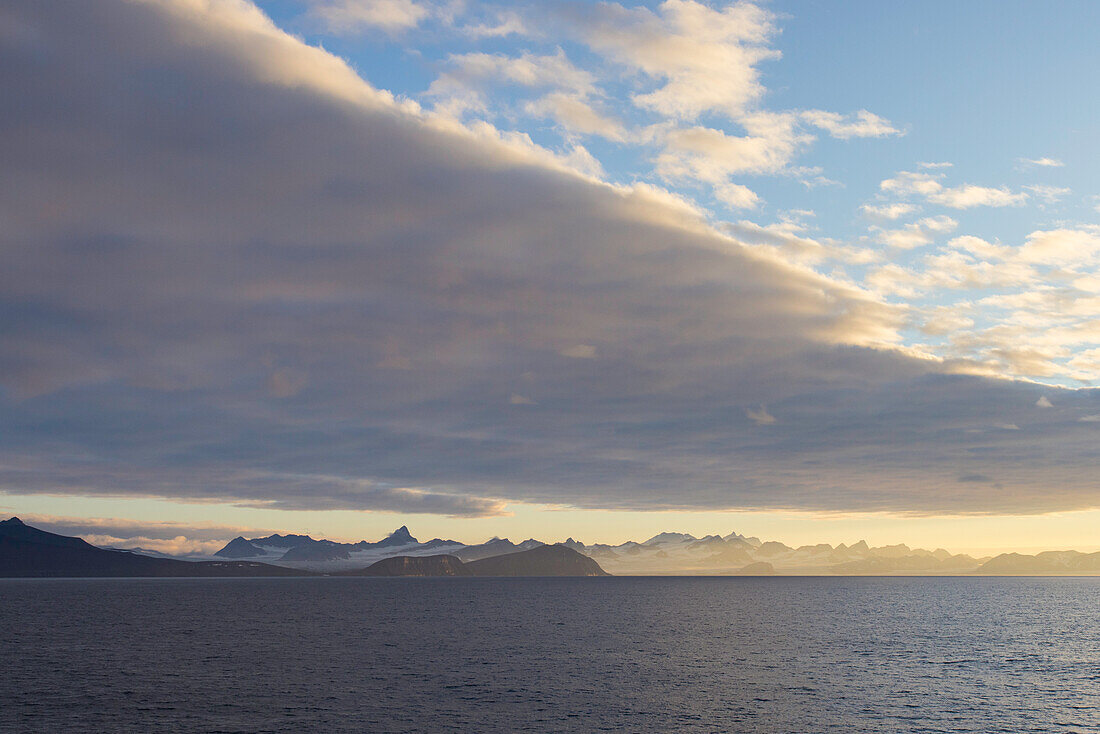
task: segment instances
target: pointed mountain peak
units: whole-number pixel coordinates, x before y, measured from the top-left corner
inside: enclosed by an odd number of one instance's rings
[[[390,534],[388,537],[395,540],[404,540],[411,543],[417,542],[408,529],[407,526],[403,525]]]
[[[213,555],[226,558],[245,558],[263,556],[264,551],[242,536],[237,536]]]
[[[0,521],[0,524],[10,525],[17,526],[23,526],[25,525],[18,517],[14,516],[8,520]]]
[[[407,527],[403,525],[394,531],[382,540],[372,543],[363,542],[358,545],[361,547],[381,547],[402,546],[420,543],[417,539],[411,535]]]

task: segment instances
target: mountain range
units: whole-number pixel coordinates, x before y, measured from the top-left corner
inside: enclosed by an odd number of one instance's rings
[[[464,563],[453,555],[409,556],[393,556],[376,562],[363,570],[344,572],[339,575],[371,576],[609,576],[597,562],[562,545],[540,545],[530,549],[491,556]]]
[[[237,537],[223,548],[219,559],[201,561],[168,558],[159,553],[154,556],[132,550],[98,548],[79,538],[55,534],[27,525],[15,517],[0,522],[0,578],[85,577],[229,577],[252,576],[310,576],[318,573],[302,567],[302,563],[323,564],[346,559],[351,552],[332,541],[315,541],[307,536],[293,535],[256,539],[257,545]],[[337,572],[341,575],[381,576],[607,576],[597,562],[565,546],[538,544],[532,548],[494,554],[490,557],[465,563],[457,557],[443,554],[408,556],[397,555],[400,549],[427,551],[442,544],[418,544],[404,527],[381,542],[356,544],[357,554],[364,549],[393,550],[389,556],[353,570]],[[283,566],[240,556],[270,555],[269,548],[282,549]]]
[[[1100,574],[1100,553],[1087,554],[1074,551],[1052,551],[1032,556],[1013,554],[977,558],[964,554],[953,554],[944,549],[926,550],[901,544],[872,547],[862,540],[851,545],[816,544],[796,547],[735,533],[697,537],[687,533],[662,532],[642,542],[630,541],[616,545],[583,543],[570,538],[559,544],[597,562],[601,568],[615,575],[1050,575]],[[336,572],[364,567],[378,560],[396,557],[411,558],[446,555],[467,563],[548,545],[534,538],[515,543],[506,538],[493,538],[483,543],[469,545],[453,540],[434,539],[421,544],[404,525],[382,540],[373,542],[341,543],[298,535],[275,535],[254,539],[236,538],[216,553],[217,557],[254,560],[313,571]]]
[[[570,538],[555,545],[532,539],[515,543],[503,537],[468,545],[455,540],[435,539],[420,543],[404,525],[381,540],[346,543],[293,534],[233,539],[212,556],[179,558],[143,549],[102,549],[77,538],[48,533],[13,518],[0,522],[0,576],[275,576],[316,574],[378,576],[464,576],[730,575],[1100,575],[1100,552],[1049,551],[1031,555],[1012,553],[980,558],[939,549],[931,551],[901,544],[872,547],[863,541],[850,545],[815,544],[796,547],[734,533],[697,538],[687,533],[663,532],[642,542],[588,545]]]
[[[531,539],[516,544],[506,539],[494,538],[482,544],[467,545],[457,541],[436,538],[423,543],[414,538],[405,525],[381,540],[372,542],[363,540],[355,543],[344,543],[323,539],[315,539],[307,535],[272,535],[250,539],[236,537],[213,555],[218,558],[253,560],[309,570],[332,572],[364,567],[378,560],[396,556],[420,556],[450,555],[466,563],[500,555],[533,549],[547,544]]]

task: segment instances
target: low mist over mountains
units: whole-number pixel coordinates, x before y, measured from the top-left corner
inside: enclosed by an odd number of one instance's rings
[[[276,536],[260,539],[260,546],[238,537],[221,550],[229,554],[258,553],[268,556],[267,548],[285,548],[284,558],[289,555],[292,560],[276,565],[245,559],[198,561],[149,556],[127,550],[97,548],[80,538],[59,535],[28,526],[15,517],[0,523],[0,577],[34,578],[115,577],[211,577],[316,575],[301,567],[300,555],[322,558],[316,564],[343,560],[351,553],[333,541],[315,541],[307,536]],[[390,556],[353,570],[333,573],[348,576],[607,576],[597,562],[565,546],[539,544],[530,549],[503,553],[467,563],[451,555]],[[415,550],[426,551],[432,543],[418,544],[403,527],[383,541],[354,545],[369,549],[400,549],[416,546]]]
[[[54,534],[26,525],[15,517],[0,522],[0,577],[230,577],[253,576],[294,576],[304,573],[293,569],[251,561],[214,561],[196,562],[143,555],[135,552],[97,548],[78,538]]]
[[[744,574],[749,575],[811,575],[826,574],[849,575],[902,574],[954,574],[980,572],[987,558],[977,559],[967,555],[953,555],[942,549],[931,551],[895,545],[872,548],[864,540],[852,545],[809,545],[793,548],[776,541],[766,541],[733,533],[725,536],[711,535],[700,538],[680,533],[662,533],[641,543],[629,542],[615,546],[600,544],[586,545],[570,540],[565,544],[596,560],[612,573],[635,575],[661,574],[712,575]]]
[[[532,538],[518,543],[499,537],[474,545],[437,538],[422,543],[403,526],[381,540],[345,543],[293,534],[233,539],[212,556],[169,557],[151,550],[98,548],[79,538],[59,535],[34,528],[14,518],[0,522],[0,576],[227,576],[316,574],[378,576],[567,576],[644,575],[1100,575],[1100,552],[1049,551],[1033,555],[1010,553],[983,559],[946,551],[911,548],[903,544],[871,547],[864,540],[851,545],[816,544],[796,547],[737,534],[696,537],[685,533],[663,532],[643,542],[630,541],[617,545],[585,544],[571,538],[553,545]]]
[[[395,556],[381,560],[362,570],[345,572],[340,575],[361,576],[488,576],[497,577],[520,576],[609,576],[597,562],[562,545],[539,545],[531,549],[491,556],[466,563],[452,555],[414,556]]]
[[[630,541],[617,545],[583,543],[570,538],[560,544],[596,561],[603,570],[615,575],[911,575],[1015,574],[1068,575],[1100,573],[1100,553],[1086,554],[1073,551],[1053,551],[1032,556],[1013,554],[978,558],[937,549],[931,551],[902,544],[872,547],[863,541],[850,545],[819,544],[796,547],[735,533],[697,538],[687,533],[663,532],[642,542]],[[435,539],[420,543],[404,525],[382,540],[373,542],[341,543],[299,535],[273,535],[262,538],[235,538],[214,555],[225,558],[256,560],[283,566],[326,572],[339,572],[367,566],[379,560],[400,557],[407,559],[448,556],[465,564],[545,546],[544,542],[530,538],[517,544],[505,538],[493,538],[481,544],[467,545],[453,540]],[[415,570],[416,562],[406,560],[392,566]],[[447,571],[429,575],[449,575],[457,565]]]

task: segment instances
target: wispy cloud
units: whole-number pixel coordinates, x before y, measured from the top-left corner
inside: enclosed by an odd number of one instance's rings
[[[866,110],[861,110],[853,115],[846,116],[836,113],[817,110],[810,110],[802,113],[802,118],[810,124],[825,130],[834,137],[842,139],[859,138],[874,138],[900,135],[903,133],[887,120]]]
[[[1037,159],[1022,158],[1018,159],[1018,162],[1026,166],[1045,167],[1063,167],[1064,163],[1060,160],[1047,157],[1035,158]]]
[[[965,184],[955,187],[945,187],[941,182],[942,175],[918,172],[907,172],[903,171],[888,179],[883,180],[880,184],[881,191],[904,195],[917,195],[932,203],[956,209],[965,209],[979,206],[1000,207],[1022,205],[1029,196],[1024,192],[1012,192],[1006,187],[993,188],[971,184]]]
[[[397,32],[415,27],[430,14],[427,6],[414,0],[316,0],[310,4],[310,15],[323,23],[330,32],[343,35],[360,33],[370,29],[378,29],[389,32]]]
[[[776,423],[777,419],[767,411],[766,407],[762,405],[755,409],[750,409],[746,410],[746,416],[757,425],[771,425]]]

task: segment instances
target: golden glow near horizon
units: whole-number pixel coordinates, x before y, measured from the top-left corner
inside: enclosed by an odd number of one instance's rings
[[[332,511],[292,511],[246,508],[220,503],[183,503],[153,499],[0,495],[0,514],[44,521],[65,519],[75,524],[88,517],[102,521],[102,528],[81,534],[128,541],[108,531],[119,525],[174,527],[171,537],[163,542],[140,536],[140,543],[155,550],[214,549],[238,534],[298,533],[345,542],[381,539],[403,524],[422,542],[438,536],[474,545],[495,536],[510,538],[514,543],[529,538],[553,543],[571,537],[587,544],[643,541],[663,531],[686,532],[698,537],[735,532],[793,546],[866,542],[873,547],[903,543],[913,548],[937,549],[979,556],[1009,552],[1034,553],[1045,550],[1100,551],[1100,510],[1021,516],[988,515],[916,517],[873,513],[755,512],[636,512],[568,509],[518,504],[509,504],[510,515],[474,519],[376,512]],[[222,530],[203,534],[205,542],[188,540],[192,528]]]

